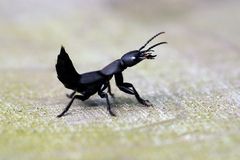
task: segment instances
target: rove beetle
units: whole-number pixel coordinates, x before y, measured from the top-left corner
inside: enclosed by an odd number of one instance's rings
[[[152,106],[152,104],[147,100],[142,99],[136,90],[134,86],[130,83],[124,82],[122,73],[127,67],[131,67],[135,65],[145,59],[153,59],[158,55],[152,55],[152,52],[154,52],[153,48],[159,45],[167,43],[168,42],[161,42],[151,46],[147,49],[143,50],[152,40],[165,32],[160,32],[151,38],[138,50],[134,50],[124,54],[121,58],[114,61],[100,70],[79,74],[75,69],[71,60],[65,50],[63,46],[61,47],[60,54],[58,55],[56,67],[58,78],[63,84],[67,88],[74,91],[69,96],[67,93],[67,97],[71,99],[71,100],[65,108],[62,113],[56,117],[62,117],[69,109],[75,99],[79,99],[83,101],[87,100],[88,98],[96,93],[102,98],[105,98],[107,103],[107,110],[111,116],[117,116],[111,111],[111,106],[109,102],[108,94],[113,97],[111,90],[110,83],[111,78],[115,75],[115,81],[118,88],[122,91],[128,94],[134,95],[138,101],[140,103],[146,106]],[[78,92],[81,95],[74,95]],[[104,92],[107,88],[108,93]]]

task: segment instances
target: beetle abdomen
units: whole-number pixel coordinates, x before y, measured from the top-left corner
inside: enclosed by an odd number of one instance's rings
[[[58,56],[56,67],[57,75],[58,75],[58,79],[63,83],[66,88],[71,89],[76,89],[80,75],[78,74],[73,65],[71,60],[65,50],[64,47],[61,47],[61,50],[59,55]]]

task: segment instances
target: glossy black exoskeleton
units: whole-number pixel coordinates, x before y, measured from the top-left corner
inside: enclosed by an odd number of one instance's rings
[[[71,60],[63,47],[62,47],[57,59],[56,69],[58,78],[63,84],[67,88],[73,90],[73,93],[66,96],[72,99],[65,108],[62,113],[56,117],[62,117],[69,109],[75,99],[78,99],[83,101],[88,99],[91,96],[97,93],[101,98],[105,98],[107,102],[107,109],[111,116],[115,116],[111,109],[111,106],[109,102],[108,94],[112,96],[114,95],[111,92],[110,81],[113,76],[115,77],[115,81],[118,88],[122,91],[128,94],[135,95],[136,99],[142,104],[146,106],[151,106],[152,104],[147,100],[142,99],[136,90],[134,86],[130,83],[124,82],[122,72],[128,67],[132,67],[140,62],[145,59],[153,59],[157,56],[152,54],[153,50],[152,49],[157,46],[168,42],[161,42],[154,45],[145,50],[143,50],[147,45],[151,41],[159,35],[165,32],[160,32],[151,38],[138,50],[134,50],[124,54],[121,58],[114,61],[108,65],[101,69],[96,71],[79,74],[75,69],[73,65]],[[75,95],[76,93],[80,93],[79,95]],[[104,91],[108,88],[107,92]]]

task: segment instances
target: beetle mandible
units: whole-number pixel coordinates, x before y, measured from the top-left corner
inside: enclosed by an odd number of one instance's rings
[[[150,106],[152,105],[148,100],[144,100],[138,93],[135,88],[131,83],[124,82],[122,73],[126,68],[134,66],[140,62],[145,59],[154,59],[157,55],[151,54],[154,52],[153,48],[159,45],[167,43],[168,42],[161,42],[153,45],[147,49],[143,50],[153,39],[165,32],[160,32],[148,40],[140,49],[131,51],[123,55],[121,58],[114,61],[100,70],[79,74],[75,69],[71,60],[69,56],[66,52],[63,46],[62,46],[59,54],[57,60],[56,69],[58,78],[63,84],[67,88],[74,91],[69,95],[67,93],[67,97],[71,99],[70,101],[61,114],[56,117],[62,117],[69,109],[75,99],[78,99],[84,101],[88,99],[91,96],[97,93],[101,98],[105,98],[107,103],[107,110],[111,116],[116,116],[114,112],[111,109],[111,104],[110,106],[108,95],[113,96],[110,85],[110,81],[113,76],[115,77],[115,82],[118,88],[122,91],[128,94],[134,95],[138,102],[146,106]],[[78,92],[81,95],[74,95]],[[105,91],[107,88],[107,92]]]

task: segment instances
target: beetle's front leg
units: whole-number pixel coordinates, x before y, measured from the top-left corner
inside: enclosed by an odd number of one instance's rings
[[[135,95],[135,96],[139,103],[140,103],[148,107],[151,106],[153,106],[150,102],[149,100],[145,100],[142,98],[140,96],[134,87],[131,83],[123,83],[122,85],[118,86],[120,90],[126,93],[130,94]]]
[[[116,84],[120,90],[126,93],[133,95],[135,95],[135,96],[139,103],[140,103],[146,106],[154,106],[149,102],[151,101],[142,99],[136,90],[134,86],[130,83],[125,83],[123,82],[123,78],[122,73],[119,73],[115,75],[115,78]]]

